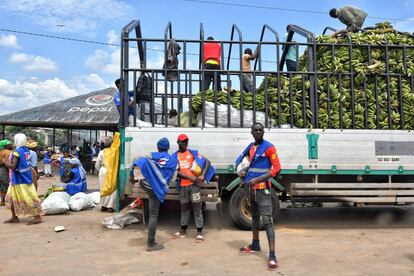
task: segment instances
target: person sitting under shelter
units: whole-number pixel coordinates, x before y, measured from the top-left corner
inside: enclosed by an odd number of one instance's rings
[[[65,191],[71,196],[77,193],[82,192],[86,192],[87,187],[86,176],[86,172],[78,158],[70,158],[69,163],[71,168],[69,173],[64,177],[63,182],[66,183],[65,187]]]

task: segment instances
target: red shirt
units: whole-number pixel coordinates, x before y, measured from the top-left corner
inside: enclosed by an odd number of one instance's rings
[[[272,177],[275,177],[277,174],[281,169],[280,163],[276,150],[276,148],[272,145],[264,152],[265,156],[269,158],[271,165],[270,171],[269,171]],[[254,155],[255,155],[257,146],[253,145],[250,149],[249,154],[249,159],[253,161]],[[263,182],[255,185],[255,189],[265,189],[267,183]]]
[[[218,62],[218,64],[220,64],[221,48],[220,44],[213,42],[205,42],[204,45],[204,62],[206,62],[208,60],[214,60]]]

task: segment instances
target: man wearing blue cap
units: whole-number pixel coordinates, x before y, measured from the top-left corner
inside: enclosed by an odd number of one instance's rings
[[[130,180],[131,184],[134,184],[135,178],[133,178],[138,176],[140,170],[145,179],[140,182],[143,188],[148,195],[149,199],[149,215],[148,230],[147,251],[154,251],[164,249],[163,245],[155,242],[155,238],[158,215],[160,203],[164,201],[166,195],[169,189],[169,184],[171,180],[177,172],[177,160],[169,155],[168,152],[170,145],[167,138],[161,138],[157,143],[158,152],[152,152],[149,157],[143,157],[135,160],[132,166]]]

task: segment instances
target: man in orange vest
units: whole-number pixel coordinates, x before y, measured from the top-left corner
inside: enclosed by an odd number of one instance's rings
[[[186,233],[188,226],[190,215],[190,202],[193,209],[196,227],[197,227],[197,231],[196,242],[203,242],[204,240],[202,229],[203,225],[202,203],[201,196],[201,186],[205,179],[209,180],[208,173],[210,166],[210,162],[205,158],[205,165],[201,175],[197,176],[193,173],[192,169],[193,163],[203,157],[198,154],[198,151],[187,149],[189,139],[186,134],[179,134],[177,141],[179,148],[177,152],[172,155],[177,158],[179,167],[177,177],[178,175],[181,211],[181,230],[174,234],[175,238],[181,238],[186,237]]]
[[[220,70],[221,68],[220,64],[221,56],[221,46],[219,43],[213,42],[214,38],[209,36],[207,39],[208,41],[204,43],[204,69],[211,70]],[[222,91],[221,85],[221,81],[220,72],[206,71],[205,74],[203,91],[208,90],[212,80],[213,82],[213,87],[218,91]],[[216,78],[215,76],[216,73]],[[214,81],[215,78],[215,83]]]

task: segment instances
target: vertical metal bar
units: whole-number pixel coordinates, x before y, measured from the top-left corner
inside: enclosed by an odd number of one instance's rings
[[[319,99],[318,87],[317,60],[317,45],[315,40],[313,40],[313,50],[314,70],[314,77],[313,81],[314,85],[311,84],[311,89],[314,86],[314,96],[315,100],[314,105],[314,122],[315,122],[314,126],[315,128],[319,128],[319,102],[318,97]]]
[[[204,24],[200,23],[200,68],[198,69],[201,69],[201,78],[200,87],[199,91],[204,91],[205,73],[204,69],[205,65],[204,60],[204,30],[203,25]]]
[[[256,123],[256,114],[257,110],[256,103],[256,75],[254,71],[252,74],[253,88],[254,89],[250,92],[253,94],[253,123]]]
[[[227,70],[227,86],[229,90],[228,90],[226,94],[227,94],[227,127],[230,128],[231,128],[231,95],[230,97],[231,91],[230,74],[229,70],[228,72]]]
[[[331,98],[330,79],[330,75],[328,72],[327,77],[327,105],[328,123],[328,128],[331,128],[332,126],[332,122],[331,113],[332,115],[331,106]]]
[[[305,80],[305,74],[302,73],[302,94],[303,100],[302,104],[303,112],[303,119],[304,123],[303,127],[306,128],[307,126],[307,106],[306,93]]]
[[[122,88],[120,92],[121,100],[121,109],[120,107],[121,115],[121,127],[127,127],[129,124],[128,106],[129,98],[128,94],[129,80],[129,72],[123,69],[129,68],[129,34],[125,33],[121,42],[121,45],[123,45],[121,53],[121,82]]]
[[[171,101],[170,108],[174,108],[174,86],[173,84],[175,83],[171,82],[170,83],[170,99]]]
[[[398,76],[398,90],[399,98],[400,116],[400,125],[401,129],[404,129],[404,115],[403,98],[402,82],[402,78],[400,74]]]
[[[147,49],[147,42],[145,39],[143,42],[144,51],[143,52],[144,57],[143,60],[144,58],[143,63],[141,60],[141,64],[143,64],[143,68],[147,68],[147,61],[146,57]]]
[[[371,65],[372,61],[371,52],[371,46],[369,45],[367,46],[368,56],[368,65]]]
[[[374,75],[374,92],[375,96],[376,110],[376,128],[378,129],[380,128],[379,123],[379,110],[378,93],[378,76],[376,75]]]
[[[407,72],[407,57],[406,46],[403,46],[403,64],[404,72]]]
[[[241,103],[241,107],[240,105],[241,111],[240,113],[241,117],[241,121],[240,121],[242,129],[244,126],[244,98],[242,81],[243,77],[242,68],[243,47],[242,34],[240,30],[236,27],[236,29],[239,35],[239,57],[240,75],[240,87]]]
[[[190,70],[189,75],[189,106],[189,127],[192,127],[193,108],[192,107],[192,73]]]
[[[53,138],[52,139],[52,147],[53,151],[55,151],[56,143],[56,130],[57,129],[53,128],[52,133]],[[5,125],[3,125],[3,130],[5,127]],[[4,135],[3,136],[4,138]]]
[[[178,73],[177,86],[177,122],[179,126],[181,122],[181,114],[183,109],[182,106],[183,106],[182,101],[183,98],[181,94],[181,84],[180,86],[181,80],[181,74],[179,69],[178,68],[177,75]]]
[[[264,79],[264,88],[265,106],[265,126],[266,128],[270,128],[269,123],[269,106],[268,89],[268,77],[266,73],[265,72]]]
[[[339,107],[340,125],[340,129],[343,130],[343,116],[342,99],[343,92],[342,81],[342,73],[340,73],[338,74],[339,92]]]
[[[391,100],[391,96],[390,77],[389,58],[389,50],[388,43],[385,38],[386,43],[385,48],[385,54],[386,74],[386,79],[387,99],[387,111],[388,123],[388,127],[389,129],[393,129],[392,123],[392,119]]]
[[[281,75],[279,70],[277,73],[277,103],[278,121],[278,128],[282,127],[281,126],[281,79],[280,77]]]
[[[137,114],[137,110],[136,108],[138,103],[136,95],[136,88],[137,80],[136,76],[137,72],[135,69],[133,72],[133,90],[134,92],[133,99],[135,103],[134,106],[133,122],[133,126],[136,127]],[[143,118],[143,112],[142,108],[143,104],[141,104],[140,112],[141,114],[141,118]],[[128,99],[129,101],[129,98]]]
[[[231,36],[230,40],[229,49],[227,63],[227,70],[229,70],[230,63],[231,57],[232,48],[233,44],[233,39],[235,27],[235,25],[233,25],[232,28],[231,32]]]
[[[352,123],[352,128],[355,129],[356,127],[355,108],[355,98],[354,79],[355,75],[352,63],[353,53],[353,46],[351,38],[349,36],[349,56],[350,76],[350,85],[351,101],[351,105],[352,119],[351,117]]]
[[[290,111],[290,123],[292,129],[294,126],[294,115],[293,98],[292,81],[292,73],[290,72],[288,73],[289,81],[289,93]]]
[[[155,110],[154,106],[155,102],[154,89],[152,89],[151,92],[150,113],[150,120],[152,124],[152,127],[154,127],[156,122],[156,116],[154,116]],[[153,71],[152,69],[151,74],[152,79],[154,79],[154,69]],[[157,85],[156,88],[157,90]]]
[[[188,72],[186,71],[187,69],[187,43],[185,40],[183,43],[183,69],[185,73],[184,74],[184,95],[188,96]],[[190,84],[191,86],[191,83]]]
[[[313,128],[316,128],[316,124],[317,120],[315,108],[315,98],[316,100],[315,93],[316,95],[315,87],[315,83],[318,79],[315,79],[315,64],[316,62],[314,58],[314,48],[315,44],[309,45],[309,40],[308,43],[308,66],[310,86],[309,92],[310,104],[310,108],[312,115],[311,120],[311,124]]]
[[[202,115],[201,113],[202,117],[202,128],[206,127],[205,126],[205,104],[206,92],[204,91],[201,93],[202,97],[202,111],[201,109]]]
[[[368,129],[368,107],[367,90],[367,85],[366,78],[364,78],[363,81],[364,97],[365,97],[364,106],[364,128],[367,129]]]
[[[213,84],[214,92],[214,124],[217,129],[218,126],[218,116],[217,99],[217,92],[218,94],[217,87],[217,71],[215,71],[214,74],[214,86]]]

